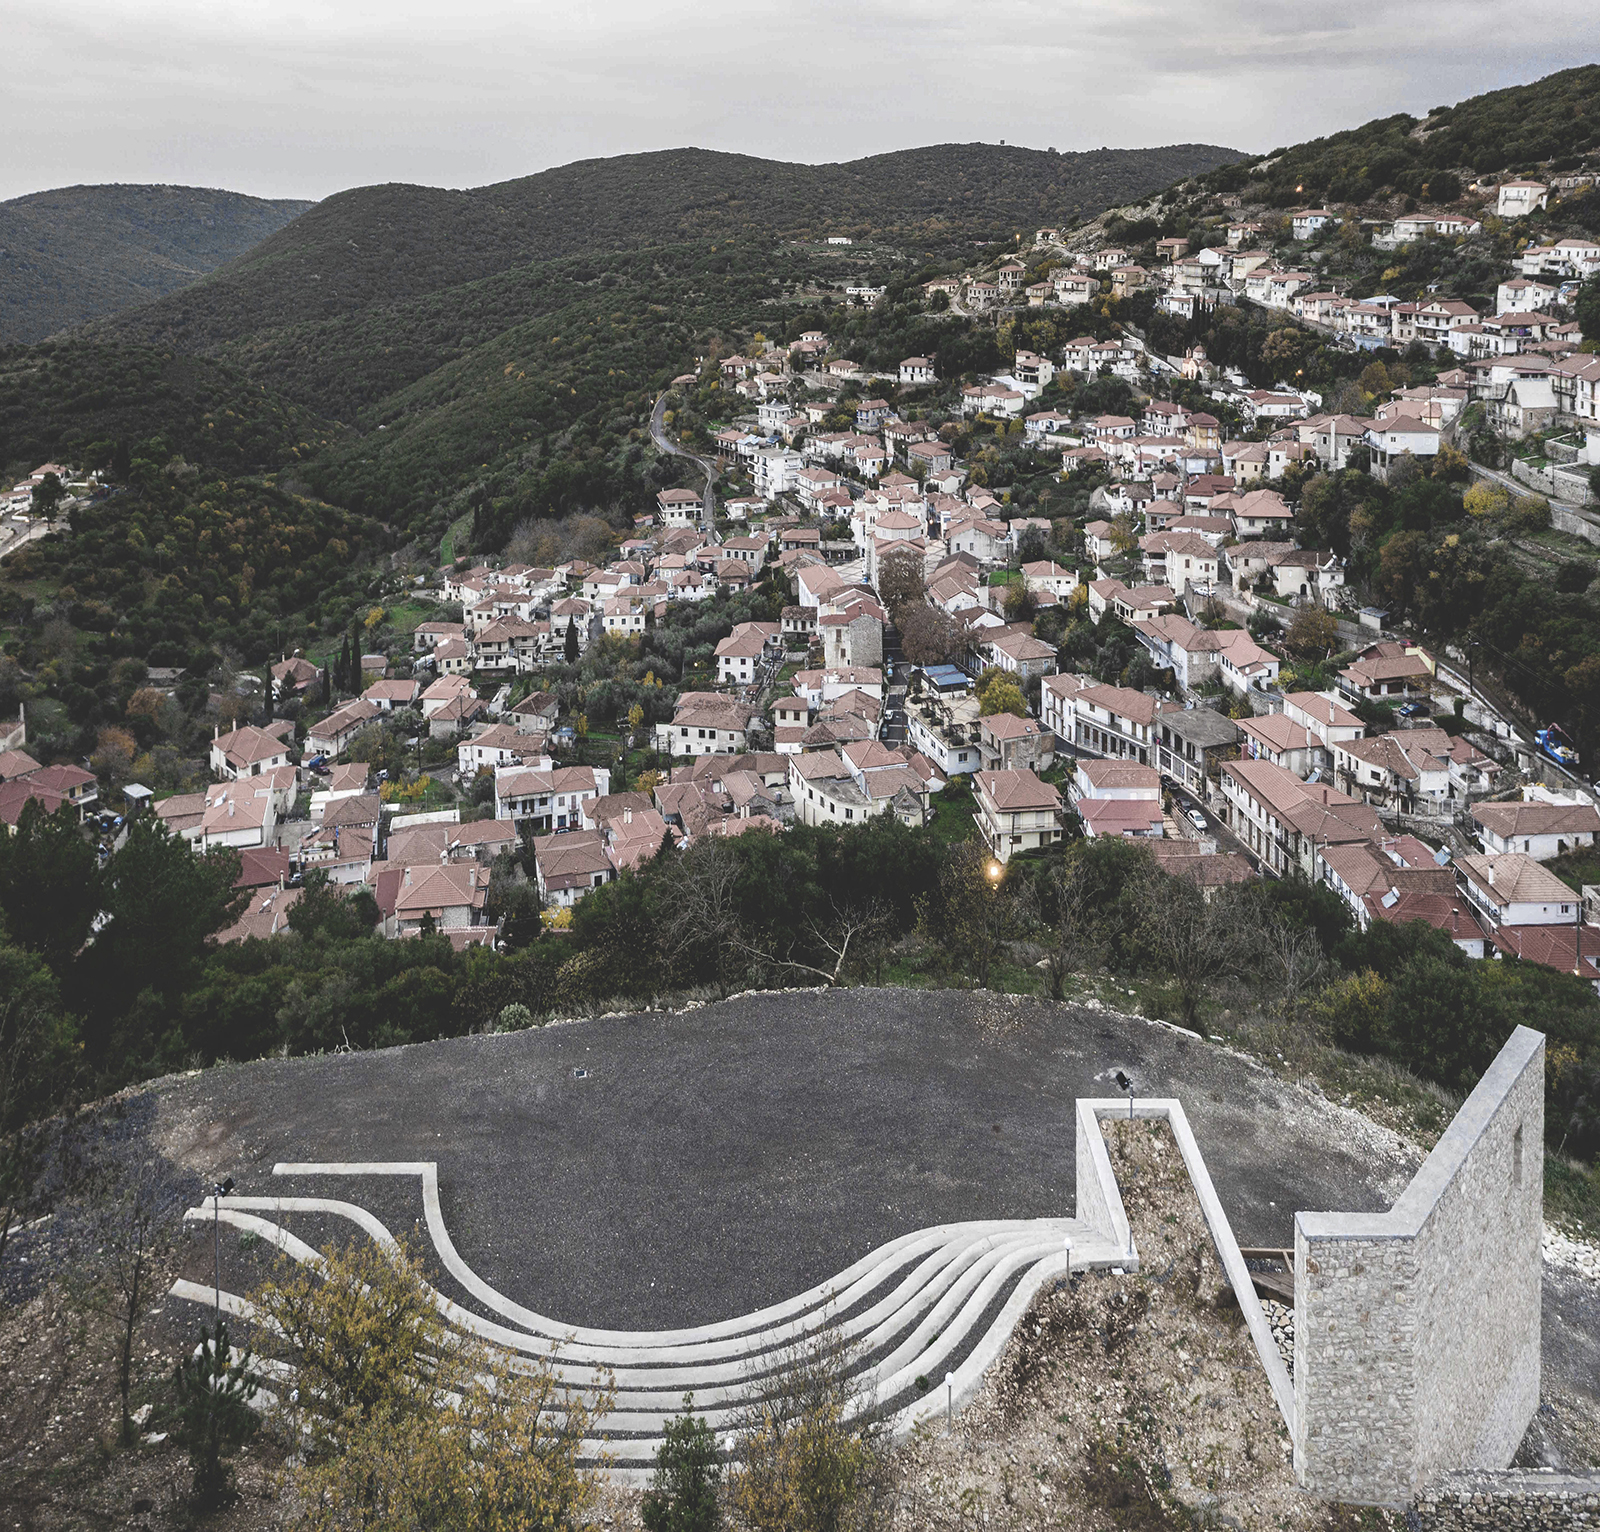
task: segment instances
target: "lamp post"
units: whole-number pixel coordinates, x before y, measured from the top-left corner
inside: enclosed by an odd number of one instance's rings
[[[234,1180],[230,1177],[213,1185],[214,1237],[214,1276],[216,1316],[220,1322],[220,1199],[230,1194],[234,1186]]]

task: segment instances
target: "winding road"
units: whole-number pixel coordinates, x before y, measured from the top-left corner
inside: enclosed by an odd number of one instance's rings
[[[656,398],[650,419],[650,430],[652,439],[658,450],[669,455],[686,458],[696,463],[705,472],[706,482],[703,503],[703,523],[708,532],[715,524],[714,486],[719,470],[715,461],[695,454],[672,442],[666,434],[664,421],[665,405],[665,391]]]

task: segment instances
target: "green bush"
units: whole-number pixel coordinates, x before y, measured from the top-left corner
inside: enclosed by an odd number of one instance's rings
[[[256,1421],[249,1404],[258,1390],[250,1374],[251,1359],[248,1348],[236,1359],[232,1358],[226,1321],[219,1318],[213,1325],[204,1328],[194,1352],[175,1367],[174,1378],[180,1438],[188,1453],[191,1467],[194,1499],[201,1508],[217,1507],[232,1498],[232,1478],[225,1456],[249,1437]]]
[[[715,1435],[703,1417],[693,1415],[693,1394],[684,1395],[684,1414],[668,1422],[657,1454],[653,1484],[642,1500],[641,1516],[646,1532],[717,1532],[722,1525],[719,1492],[722,1474]]]

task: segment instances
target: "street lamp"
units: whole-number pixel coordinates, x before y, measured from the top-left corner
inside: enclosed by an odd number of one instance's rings
[[[214,1277],[216,1314],[220,1322],[220,1199],[233,1191],[234,1180],[230,1177],[221,1182],[213,1185],[214,1235]]]
[[[1002,865],[996,860],[991,860],[986,869],[988,877],[993,881],[998,882],[1002,875],[1003,871]]]

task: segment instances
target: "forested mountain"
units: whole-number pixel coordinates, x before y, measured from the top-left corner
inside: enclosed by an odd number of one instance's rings
[[[1222,168],[1206,178],[1211,189],[1221,191],[1249,190],[1254,197],[1281,206],[1310,206],[1323,199],[1359,203],[1388,193],[1453,202],[1462,177],[1576,168],[1584,151],[1600,148],[1600,64],[1558,72],[1535,82],[1486,93],[1456,104],[1436,106],[1422,119],[1399,114]]]
[[[926,253],[966,257],[977,244],[1067,222],[1231,159],[1235,151],[1205,146],[1070,154],[977,144],[926,147],[839,165],[805,166],[689,149],[585,162],[466,193],[390,184],[333,196],[190,289],[96,323],[40,355],[19,351],[0,360],[0,465],[157,432],[150,399],[128,381],[155,377],[175,410],[158,424],[168,446],[217,467],[281,466],[292,456],[307,481],[338,503],[414,530],[458,493],[495,494],[504,517],[620,503],[653,494],[646,456],[623,444],[651,390],[715,334],[764,324],[774,335],[826,290],[903,273]],[[283,401],[361,429],[340,447]],[[193,393],[201,375],[173,357],[214,364],[205,387],[226,404],[215,410]],[[826,246],[828,234],[850,235],[854,245]]]
[[[307,201],[266,200],[226,191],[162,185],[105,185],[62,188],[0,202],[0,341],[35,341],[70,327],[176,292],[275,232],[314,205]]]
[[[1014,234],[1044,224],[1069,223],[1238,157],[1235,150],[1203,145],[1066,154],[986,144],[932,146],[830,165],[793,164],[692,148],[579,162],[521,179],[463,192],[396,184],[354,189],[327,199],[189,293],[104,324],[102,335],[179,345],[188,350],[221,349],[250,337],[454,288],[541,260],[694,239],[819,235],[914,237],[931,246]]]

